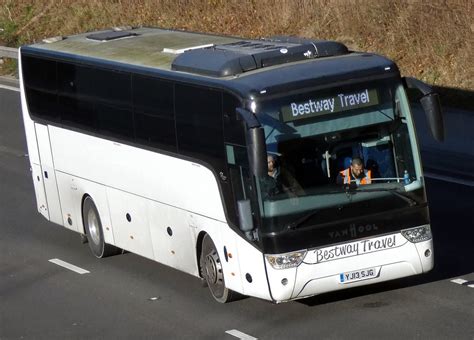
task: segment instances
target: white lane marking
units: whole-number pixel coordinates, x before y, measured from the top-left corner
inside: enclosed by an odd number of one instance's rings
[[[460,285],[466,286],[470,288],[474,288],[474,281],[470,281],[460,278],[456,279],[449,281]]]
[[[66,262],[59,259],[50,259],[49,262],[56,264],[62,267],[66,268],[79,274],[83,274],[90,273],[90,272],[86,270],[69,263]]]
[[[258,338],[253,337],[244,333],[234,329],[235,330],[229,330],[224,333],[226,333],[243,340],[258,340]]]
[[[0,84],[0,88],[13,91],[20,92],[20,89],[16,87],[9,86]]]
[[[451,282],[462,285],[463,283],[467,282],[467,280],[461,279],[453,279],[455,280],[451,280]]]

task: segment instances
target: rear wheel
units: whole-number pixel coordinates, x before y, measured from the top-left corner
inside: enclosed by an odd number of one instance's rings
[[[207,235],[205,235],[203,241],[200,259],[200,266],[201,274],[205,280],[209,288],[211,293],[215,300],[221,303],[226,303],[232,301],[237,297],[238,294],[225,287],[225,284],[221,261],[215,246],[211,238]]]
[[[84,227],[86,233],[89,246],[92,253],[95,257],[100,258],[118,254],[122,251],[119,248],[105,243],[101,221],[99,216],[98,211],[91,197],[87,196],[85,199],[83,205],[83,212],[82,210]]]

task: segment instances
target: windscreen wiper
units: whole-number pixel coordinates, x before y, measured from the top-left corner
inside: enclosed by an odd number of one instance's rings
[[[287,227],[288,230],[293,230],[297,228],[305,222],[314,216],[319,213],[319,210],[314,210],[316,211],[311,211],[311,212],[303,216],[288,224]]]
[[[389,192],[405,201],[406,202],[411,206],[417,205],[418,203],[417,201],[400,193],[394,188],[390,189],[386,188],[362,188],[358,188],[350,191],[348,192]]]

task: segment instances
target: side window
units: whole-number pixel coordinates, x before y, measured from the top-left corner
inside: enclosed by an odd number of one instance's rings
[[[406,147],[410,145],[410,138],[408,128],[406,122],[404,122],[393,135],[393,141],[396,154],[396,163],[397,177],[403,177],[404,171],[407,170],[410,177],[414,177],[415,171],[415,167],[414,163],[413,154],[410,147]]]
[[[134,139],[132,106],[131,91],[131,74],[124,72],[120,72],[108,70],[93,70],[91,77],[95,85],[92,92],[92,96],[96,98],[96,109],[98,116],[98,129],[101,134],[114,136],[130,140]]]
[[[59,93],[58,102],[63,124],[75,126],[91,131],[98,131],[103,134],[129,139],[133,138],[133,120],[131,108],[131,76],[127,73],[100,69],[61,62],[58,66],[58,89]]]
[[[238,201],[243,200],[249,200],[253,214],[254,222],[255,224],[258,211],[258,206],[257,197],[254,192],[255,192],[253,178],[249,170],[248,157],[246,146],[239,146],[226,144],[227,156],[227,161],[232,189],[233,195],[231,201],[232,201],[234,214],[229,214],[232,223],[237,226],[239,225],[238,216]],[[227,211],[232,211],[229,207]]]
[[[56,65],[55,61],[26,56],[22,56],[22,64],[27,103],[30,114],[39,118],[57,122],[60,120],[57,106],[57,95],[56,82],[57,78]]]
[[[86,88],[92,85],[87,77],[87,68],[82,67],[67,63],[58,63],[58,102],[62,123],[67,125],[85,129],[91,131],[97,131],[97,116],[94,105],[94,98],[88,94],[89,90]]]
[[[237,107],[240,107],[240,103],[237,98],[227,93],[223,93],[223,110],[224,128],[225,142],[240,145],[245,145],[245,130],[244,123],[235,111]]]
[[[217,159],[221,161],[224,159],[223,127],[222,116],[222,97],[221,92],[215,90],[177,84],[175,88],[176,118],[176,122],[178,138],[178,149],[180,153],[186,154],[191,156],[200,155],[202,159],[206,159],[210,161]]]
[[[134,75],[132,79],[132,93],[134,112],[135,136],[137,142],[171,151],[176,151],[176,138],[174,112],[173,84],[166,81],[150,77],[138,75]]]

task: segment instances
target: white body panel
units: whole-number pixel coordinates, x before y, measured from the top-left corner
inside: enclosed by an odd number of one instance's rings
[[[210,235],[218,250],[221,259],[225,258],[223,250],[225,246],[232,255],[223,265],[226,283],[229,288],[242,293],[266,299],[270,299],[262,254],[228,227],[215,177],[207,168],[191,162],[78,133],[50,126],[50,136],[57,173],[59,189],[64,208],[63,224],[67,226],[67,218],[71,218],[77,231],[82,232],[81,203],[82,198],[86,193],[92,197],[99,211],[103,226],[106,242],[199,277],[197,254],[197,237],[202,231]],[[253,278],[251,283],[244,277],[247,273]],[[129,213],[131,221],[126,220]],[[167,234],[170,227],[172,235]]]
[[[229,228],[226,222],[222,203],[215,177],[209,169],[195,163],[52,126],[41,126],[37,124],[40,137],[44,141],[41,146],[46,164],[42,164],[51,180],[51,174],[55,175],[56,202],[61,204],[62,210],[56,210],[55,222],[77,232],[84,233],[82,218],[82,200],[86,194],[92,197],[101,218],[105,242],[157,261],[198,277],[197,237],[202,231],[210,235],[218,250],[221,259],[225,259],[224,246],[230,255],[222,265],[227,287],[244,294],[270,300],[262,253]],[[49,219],[41,165],[34,163],[30,157],[39,211]],[[25,127],[31,123],[34,142],[28,147],[37,150],[35,125],[24,108]],[[132,219],[129,223],[126,217],[127,212]],[[51,153],[45,152],[51,144]],[[173,235],[167,234],[170,227]],[[37,160],[41,164],[39,152]],[[250,274],[250,281],[245,277]]]
[[[97,183],[77,177],[59,172],[57,172],[58,185],[63,213],[64,226],[81,233],[85,233],[83,228],[82,217],[82,200],[86,194],[92,197],[99,213],[102,225],[105,242],[111,244],[115,244],[109,206],[108,203],[106,187]],[[69,218],[72,221],[70,226],[68,222]]]
[[[41,167],[39,164],[35,164],[31,163],[31,169],[36,198],[37,206],[38,211],[47,219],[49,220],[49,214],[46,197]]]
[[[59,224],[63,224],[63,221],[57,185],[53,158],[51,152],[49,133],[47,126],[40,124],[35,124],[36,135],[37,139],[41,167],[47,205],[49,213],[49,221]]]
[[[50,126],[51,145],[57,171],[84,178],[97,183],[169,205],[210,217],[221,221],[225,221],[224,211],[215,177],[210,170],[200,165],[180,159],[111,141],[98,138],[64,129]]]
[[[67,219],[71,218],[78,232],[82,232],[81,205],[83,196],[87,194],[92,197],[99,211],[103,226],[106,242],[146,257],[183,270],[198,275],[195,246],[196,239],[195,228],[190,227],[192,214],[199,216],[207,216],[213,221],[225,221],[223,207],[215,178],[211,171],[200,165],[187,161],[71,131],[50,126],[50,138],[59,181],[58,185],[64,207],[64,215],[62,224],[66,225]],[[207,231],[206,223],[202,222],[201,230]],[[167,227],[172,229],[172,236],[168,236]],[[130,222],[126,219],[128,213],[130,217]]]
[[[141,255],[150,259],[154,259],[152,243],[147,216],[147,200],[140,197],[117,190],[111,188],[107,188],[107,195],[112,223],[114,232],[115,244],[121,248]]]
[[[152,242],[152,246],[155,260],[162,263],[189,273],[196,276],[199,276],[197,264],[196,243],[196,228],[191,221],[193,214],[187,211],[156,202],[149,202],[147,212],[149,224],[150,239]],[[206,223],[207,226],[215,221],[210,223]]]
[[[267,300],[271,300],[268,283],[266,275],[264,258],[262,252],[253,246],[224,223],[209,224],[203,216],[196,216],[196,224],[198,231],[203,230],[202,227],[210,225],[214,228],[206,230],[214,242],[222,262],[226,287],[245,295],[258,297]],[[224,247],[228,254],[227,259],[224,253]]]
[[[431,240],[414,244],[405,239],[400,233],[389,235],[315,249],[308,251],[302,263],[296,268],[277,270],[272,268],[270,264],[266,262],[272,297],[277,302],[307,297],[327,292],[380,282],[423,273],[433,269],[433,245]],[[378,275],[373,278],[347,283],[341,282],[341,274],[368,268],[376,268]],[[336,259],[332,255],[336,247],[343,248],[348,245],[357,250],[345,255],[339,255]],[[369,251],[368,243],[374,244],[384,239],[390,239],[389,246],[379,249],[371,248]],[[288,281],[287,285],[282,285],[281,281],[285,277]],[[427,257],[424,255],[426,250],[430,250],[431,255]],[[322,255],[325,251],[328,255],[325,259]]]

